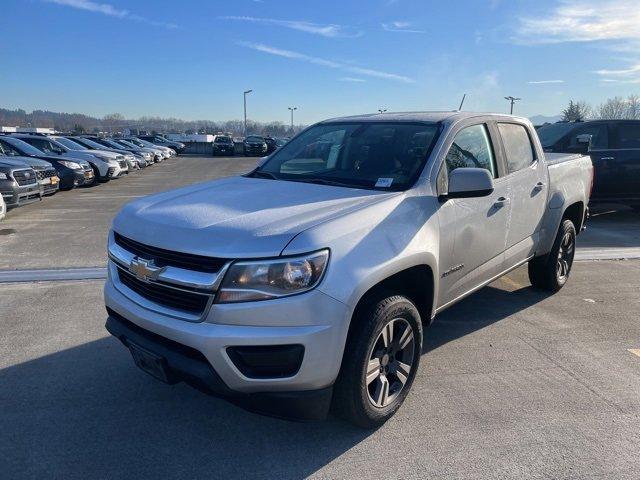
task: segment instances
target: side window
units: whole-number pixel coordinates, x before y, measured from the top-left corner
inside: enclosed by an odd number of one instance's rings
[[[486,125],[483,124],[467,127],[456,134],[453,143],[448,152],[445,161],[448,173],[458,168],[468,167],[473,168],[483,168],[489,170],[494,178],[497,176],[497,172],[493,153]]]
[[[27,139],[24,139],[26,142],[39,149],[46,153],[52,153],[52,150],[49,142],[48,141],[36,138],[31,138]]]
[[[0,152],[3,152],[5,155],[10,156],[18,156],[21,154],[17,151],[10,145],[0,141]]]
[[[640,148],[640,124],[632,123],[629,124],[625,123],[619,123],[617,130],[618,133],[617,138],[617,143],[616,148],[625,149],[636,148]]]
[[[580,146],[577,140],[578,136],[584,134],[588,134],[592,135],[592,149],[605,149],[609,147],[608,129],[606,124],[596,124],[594,125],[585,125],[574,130],[571,134],[569,141],[569,148],[577,148]]]
[[[499,123],[498,127],[502,140],[504,146],[508,173],[512,173],[528,167],[535,161],[535,151],[526,128],[522,125],[510,123]]]

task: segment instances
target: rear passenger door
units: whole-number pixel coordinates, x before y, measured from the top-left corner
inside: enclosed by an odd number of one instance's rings
[[[538,157],[530,132],[524,125],[518,123],[498,122],[497,127],[500,136],[507,178],[511,194],[511,211],[508,228],[504,262],[507,269],[529,258],[534,252],[547,199],[548,187],[547,183],[546,166],[543,159]]]
[[[636,199],[640,198],[640,122],[630,121],[623,121],[614,123],[613,139],[613,148],[609,153],[611,159],[607,161],[606,182],[607,196],[627,198],[632,197]],[[596,174],[599,180],[600,175],[596,167]]]

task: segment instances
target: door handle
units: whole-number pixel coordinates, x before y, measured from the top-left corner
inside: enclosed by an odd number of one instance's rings
[[[494,207],[499,208],[500,208],[509,203],[510,200],[508,198],[504,197],[499,197],[494,203]]]
[[[538,191],[542,190],[545,186],[545,183],[541,182],[539,182],[534,186],[534,190]]]

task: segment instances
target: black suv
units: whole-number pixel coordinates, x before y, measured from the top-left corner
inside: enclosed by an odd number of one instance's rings
[[[214,139],[212,150],[213,156],[221,155],[226,156],[233,156],[235,153],[235,145],[232,138],[226,135],[216,135]]]
[[[545,152],[579,153],[583,151],[584,145],[581,141],[587,135],[591,135],[591,148],[590,153],[594,167],[594,184],[591,199],[592,203],[616,202],[628,205],[640,209],[640,120],[596,120],[581,122],[561,122],[543,125],[537,131]]]
[[[251,135],[244,138],[244,155],[249,156],[254,155],[263,156],[267,154],[268,147],[263,136]]]

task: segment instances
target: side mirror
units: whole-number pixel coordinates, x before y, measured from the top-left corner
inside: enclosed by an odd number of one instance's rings
[[[576,138],[577,145],[576,149],[577,151],[576,153],[588,154],[591,150],[592,146],[592,134],[579,134]]]
[[[457,168],[450,173],[449,180],[447,198],[467,198],[482,197],[490,195],[494,190],[493,178],[488,170],[480,168]]]

